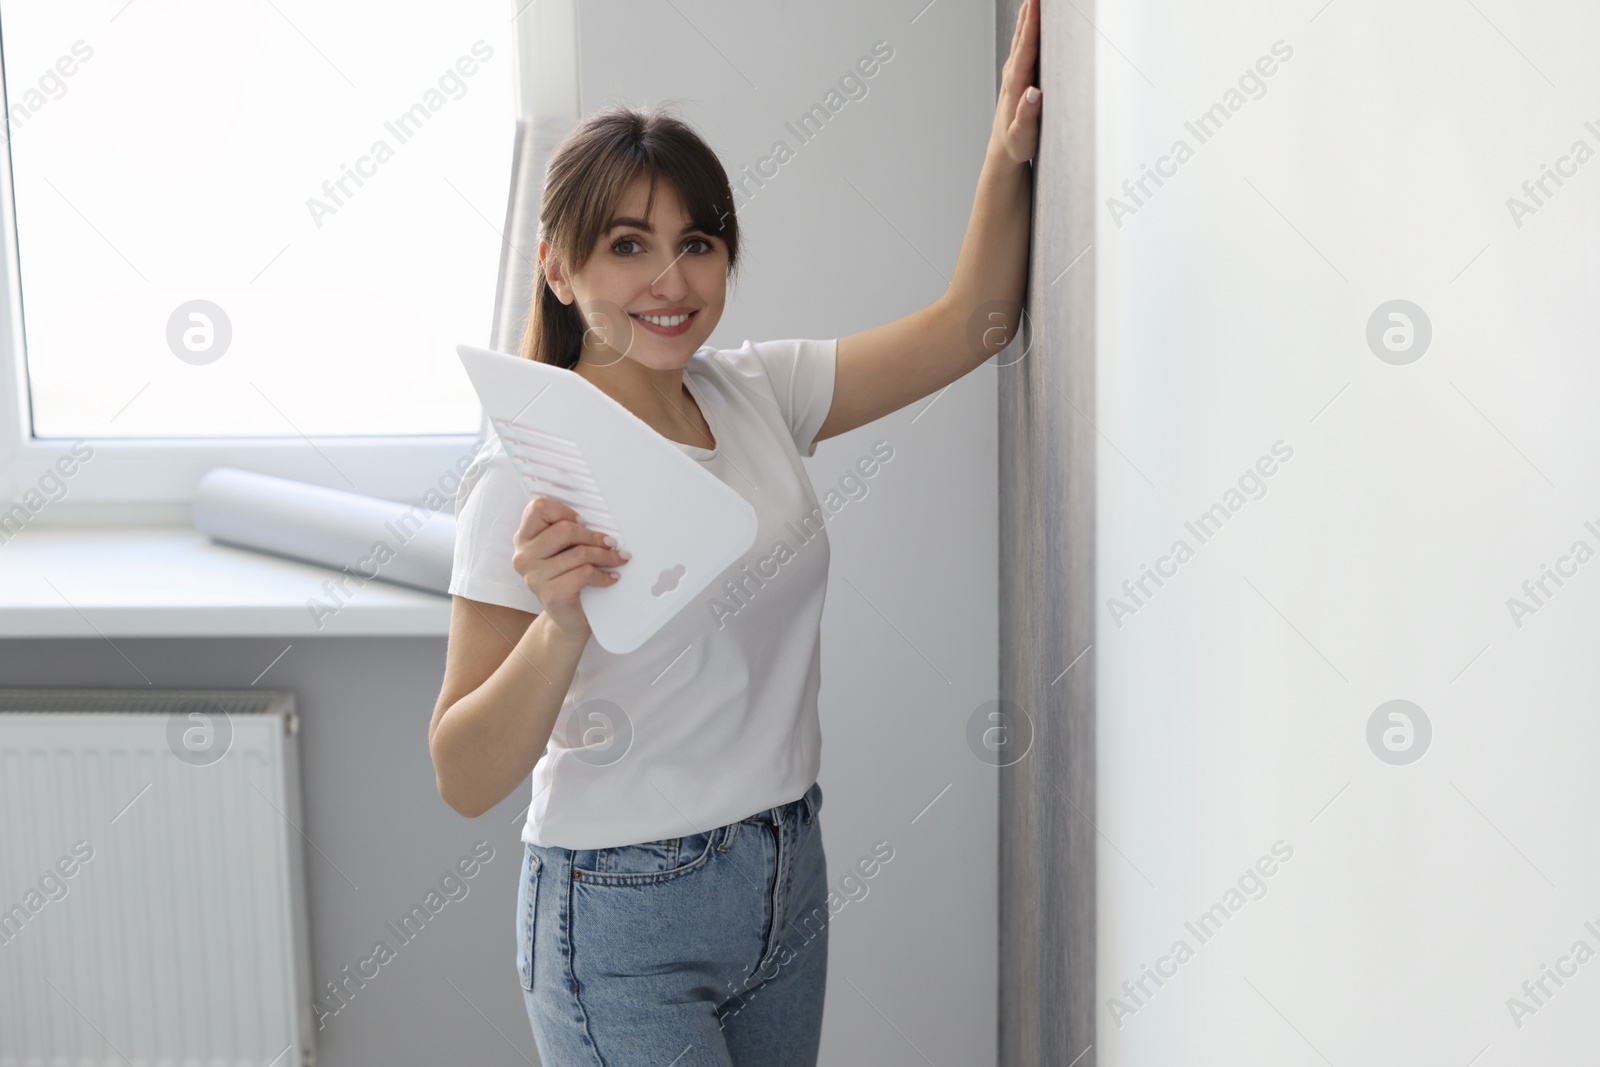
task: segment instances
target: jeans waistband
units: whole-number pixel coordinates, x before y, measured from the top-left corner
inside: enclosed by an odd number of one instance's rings
[[[740,821],[747,822],[758,822],[779,825],[784,821],[791,818],[800,817],[808,822],[814,818],[817,806],[813,798],[818,789],[814,783],[802,797],[782,805],[760,811]]]

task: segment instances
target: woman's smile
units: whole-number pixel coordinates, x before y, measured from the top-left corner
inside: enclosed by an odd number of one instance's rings
[[[663,336],[671,337],[678,336],[688,331],[694,322],[698,309],[663,309],[665,310],[640,313],[630,313],[630,317],[641,323],[650,332]]]

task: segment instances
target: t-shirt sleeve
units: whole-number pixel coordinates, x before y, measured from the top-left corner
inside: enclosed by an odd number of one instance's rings
[[[449,594],[538,614],[544,608],[512,565],[513,538],[532,494],[525,488],[497,436],[490,435],[464,473],[456,496],[456,535],[451,579],[448,588]]]
[[[812,457],[816,449],[815,436],[831,410],[835,383],[837,340],[790,339],[751,343],[769,377],[774,395],[793,437],[796,448],[802,456]]]

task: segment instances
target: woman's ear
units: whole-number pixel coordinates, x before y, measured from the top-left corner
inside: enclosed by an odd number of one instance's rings
[[[547,284],[563,304],[571,304],[573,300],[573,293],[565,277],[558,259],[550,253],[547,240],[541,239],[538,248],[538,257],[541,265],[544,269]]]

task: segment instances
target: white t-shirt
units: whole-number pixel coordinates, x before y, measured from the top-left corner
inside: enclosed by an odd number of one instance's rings
[[[684,377],[715,437],[716,449],[677,445],[750,502],[759,520],[751,549],[637,650],[612,655],[591,638],[582,655],[547,748],[532,771],[532,800],[520,839],[543,847],[600,848],[655,841],[705,831],[802,797],[819,774],[821,741],[817,705],[820,676],[820,630],[830,550],[821,509],[800,457],[815,455],[815,437],[833,402],[836,346],[835,340],[746,341],[736,350],[699,349],[684,368]],[[457,530],[450,594],[536,613],[544,609],[511,564],[513,535],[530,498],[496,436],[491,434],[463,475],[456,502]]]

